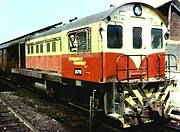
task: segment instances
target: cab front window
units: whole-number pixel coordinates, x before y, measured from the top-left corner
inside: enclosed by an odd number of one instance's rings
[[[107,47],[112,49],[113,48],[122,48],[123,44],[122,41],[123,43],[122,34],[122,30],[123,32],[122,27],[123,26],[115,25],[108,25],[107,30]]]
[[[133,30],[133,48],[136,49],[141,49],[142,47],[142,28],[140,27],[134,27]]]
[[[162,36],[162,30],[160,29],[152,28],[151,31],[151,41],[152,39],[151,44],[152,49],[162,49],[163,47],[163,36],[162,38],[163,34]]]

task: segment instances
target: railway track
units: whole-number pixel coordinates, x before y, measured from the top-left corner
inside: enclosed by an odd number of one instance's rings
[[[172,131],[173,132],[179,132],[180,130],[180,121],[178,120],[171,119],[170,121],[170,119],[166,121],[163,125],[164,127]]]
[[[15,132],[13,131],[18,132],[22,130],[23,131],[34,131],[32,132],[41,131],[75,131],[80,132],[87,131],[88,129],[86,121],[86,116],[82,116],[84,115],[76,109],[71,108],[73,107],[68,107],[68,105],[62,101],[59,102],[58,100],[51,98],[48,97],[38,91],[28,88],[27,89],[23,86],[17,85],[10,81],[4,80],[0,77],[0,85],[2,88],[0,87],[0,103],[3,108],[2,109],[6,108],[7,113],[9,112],[11,113],[12,121],[6,122],[5,126],[9,127],[11,124],[25,124],[17,130],[13,129],[14,130],[9,130],[5,127],[1,125],[3,122],[0,115],[0,132],[2,131],[6,132],[8,131]],[[27,120],[21,119],[18,118],[24,117]],[[31,127],[31,125],[35,127],[34,129],[30,129]],[[24,125],[28,127],[24,128]],[[28,126],[30,123],[30,127],[29,128]],[[1,108],[0,106],[0,110],[1,112]],[[11,108],[13,112],[11,112]]]
[[[0,99],[0,131],[3,132],[8,132],[6,131],[11,132],[9,131],[16,132],[26,132],[24,131],[28,132],[33,131],[33,132],[37,132],[39,131],[35,128],[27,121],[12,109],[4,100]]]
[[[61,104],[57,102],[52,102],[47,98],[39,98],[39,96],[33,95],[31,95],[35,93],[33,91],[29,91],[20,87],[18,87],[16,92],[2,92],[0,95],[0,131],[5,131],[3,132],[12,131],[14,132],[19,131],[47,131],[51,130],[56,131],[60,130],[65,131],[88,131],[88,125],[86,121],[85,117],[82,116],[82,112],[77,112],[77,108],[76,110],[72,109],[66,105],[64,106]],[[101,126],[95,126],[96,130],[99,131],[110,131],[115,132],[120,131],[120,132],[144,130],[145,131],[152,130],[152,131],[156,130],[155,125],[149,125],[137,127],[130,129],[124,130],[126,129],[120,129],[115,127],[107,126],[109,125],[100,120],[104,119],[102,118],[98,119],[103,123]],[[164,129],[175,132],[180,129],[175,128],[177,127],[176,125],[174,128],[170,128],[171,125],[172,127],[172,123],[167,123],[162,126],[161,124],[156,124],[156,125],[160,131]],[[16,86],[14,86],[5,81],[4,85],[11,87],[14,89]],[[27,121],[20,116],[22,116],[29,120]],[[18,110],[16,111],[12,110],[14,109]],[[15,98],[17,100],[12,100]],[[30,96],[31,97],[26,97],[26,96]],[[27,122],[30,121],[30,123]],[[35,128],[32,127],[35,126]]]

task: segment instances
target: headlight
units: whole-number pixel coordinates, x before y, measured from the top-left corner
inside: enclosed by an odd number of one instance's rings
[[[140,5],[139,4],[135,4],[133,8],[134,14],[137,16],[141,16],[142,12],[142,9]]]

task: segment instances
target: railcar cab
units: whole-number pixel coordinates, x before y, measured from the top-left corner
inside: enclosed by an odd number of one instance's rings
[[[125,51],[126,49],[130,49],[132,50],[127,53],[132,53],[137,54],[133,51],[140,50],[146,51],[146,52],[143,53],[149,53],[145,49],[150,48],[147,50],[151,49],[162,49],[164,52],[164,48],[163,44],[164,40],[163,36],[166,31],[166,22],[161,18],[162,16],[156,14],[150,9],[143,4],[126,4],[128,5],[123,5],[123,6],[116,9],[112,14],[107,17],[107,50],[117,50],[122,49],[120,50]],[[136,7],[140,13],[137,14]]]
[[[105,45],[103,49],[105,54],[104,61],[104,76],[106,76],[107,81],[111,80],[115,74],[118,81],[127,80],[137,79],[137,78],[141,79],[146,78],[146,79],[153,78],[159,78],[165,75],[165,45],[165,39],[164,37],[167,31],[167,23],[161,15],[154,9],[148,5],[139,3],[133,3],[131,4],[127,4],[119,7],[114,10],[104,21],[106,23],[103,28],[107,31],[104,35],[105,40],[104,41],[104,45]],[[113,70],[117,72],[112,74],[112,64],[116,62],[116,68]],[[110,57],[115,59],[110,59]]]
[[[104,72],[103,72],[107,82],[113,82],[110,90],[105,93],[104,99],[105,113],[109,116],[122,121],[123,126],[126,127],[133,125],[138,124],[152,120],[156,120],[151,116],[151,110],[156,111],[158,116],[162,116],[165,111],[163,107],[163,99],[167,98],[167,94],[162,90],[160,94],[158,94],[154,97],[150,96],[155,89],[158,90],[162,86],[164,90],[168,93],[167,87],[168,85],[165,80],[166,68],[174,67],[169,64],[170,60],[166,60],[166,55],[169,59],[171,55],[166,54],[165,44],[165,39],[164,37],[167,31],[167,24],[163,17],[154,9],[148,5],[139,3],[130,3],[117,8],[104,20],[106,24],[104,24],[104,28],[106,32],[104,35],[104,49],[103,47],[104,55],[103,62]],[[167,61],[169,65],[167,67],[166,65]],[[159,105],[152,106],[157,103]],[[154,86],[155,82],[158,85]],[[161,85],[163,81],[163,86]]]

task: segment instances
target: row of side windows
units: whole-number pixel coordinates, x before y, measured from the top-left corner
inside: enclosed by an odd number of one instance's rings
[[[82,29],[74,31],[68,32],[68,50],[71,52],[86,52],[90,51],[90,29],[88,28],[84,28],[86,29]],[[57,45],[57,41],[53,41],[51,42],[41,43],[32,45],[28,45],[27,48],[27,53],[29,54],[38,53],[42,53],[46,52],[47,53],[52,52],[56,52]],[[61,43],[62,43],[60,39],[60,51],[62,51],[62,47]]]
[[[107,47],[113,49],[119,48],[117,49],[119,49],[123,47],[123,27],[119,25],[108,25],[107,30]],[[162,38],[163,34],[162,29],[152,28],[151,31],[151,45],[152,49],[162,49],[163,47],[163,36]],[[133,48],[136,49],[141,49],[142,47],[142,28],[140,27],[133,27],[133,34],[132,32],[133,38]]]
[[[90,29],[88,28],[84,28],[86,29],[82,29],[74,31],[68,33],[68,43],[69,51],[72,52],[86,52],[90,51]],[[119,25],[108,25],[107,30],[107,47],[111,49],[115,49],[117,48],[119,49],[123,47],[123,27]],[[57,41],[50,41],[52,42],[41,43],[33,45],[28,45],[27,51],[28,49],[28,54],[39,53],[48,52],[46,53],[52,52],[56,52],[57,45]],[[161,49],[163,48],[163,44],[162,29],[152,28],[151,31],[151,45],[152,49]],[[133,39],[133,45],[132,45],[134,49],[141,49],[142,47],[142,28],[140,27],[133,27],[133,33],[132,31]],[[62,51],[61,38],[60,40],[60,51]],[[36,49],[35,51],[33,50]]]
[[[55,52],[57,51],[57,45],[58,41],[53,41],[51,42],[43,43],[28,45],[27,48],[27,53],[30,54],[37,53],[41,53],[48,52],[46,53]],[[62,51],[61,39],[60,42],[60,51]]]

